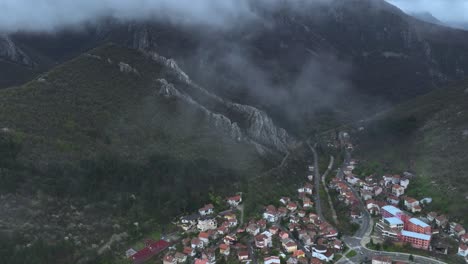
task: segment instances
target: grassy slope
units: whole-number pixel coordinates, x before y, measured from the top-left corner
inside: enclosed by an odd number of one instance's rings
[[[373,123],[362,138],[361,156],[367,159],[381,162],[385,168],[397,172],[408,169],[414,170],[419,177],[411,186],[409,194],[421,198],[428,196],[435,198],[433,208],[445,212],[468,223],[466,212],[468,209],[465,197],[468,193],[468,184],[466,172],[468,168],[466,157],[468,146],[468,135],[464,136],[463,132],[468,129],[468,106],[466,102],[468,94],[465,90],[468,86],[466,82],[442,90],[438,90],[399,106],[388,113],[381,119]]]

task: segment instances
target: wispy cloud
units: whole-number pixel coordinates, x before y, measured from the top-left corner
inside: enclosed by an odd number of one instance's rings
[[[400,8],[406,12],[412,13],[415,12],[429,12],[437,18],[442,21],[450,23],[468,23],[468,0],[385,0],[388,2]]]

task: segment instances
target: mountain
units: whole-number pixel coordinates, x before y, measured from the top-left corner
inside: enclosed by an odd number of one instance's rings
[[[242,190],[247,193],[249,181],[270,168],[284,155],[295,141],[286,131],[276,126],[266,113],[251,106],[234,103],[214,95],[195,83],[177,65],[175,61],[151,52],[145,52],[109,44],[89,51],[21,86],[0,90],[0,175],[1,187],[0,212],[0,235],[4,248],[41,241],[54,244],[68,237],[74,245],[93,252],[92,244],[103,245],[101,241],[113,234],[127,237],[135,221],[141,224],[142,232],[155,229],[153,220],[158,224],[169,223],[174,215],[195,210],[205,201],[209,201],[209,194],[227,194]],[[18,258],[17,249],[11,250],[12,258],[21,263],[44,263],[44,258],[37,262]],[[63,260],[74,263],[83,256],[68,253]]]
[[[281,125],[297,134],[307,133],[313,126],[304,129],[302,120],[318,123],[314,118],[320,110],[349,115],[344,118],[362,116],[367,110],[384,107],[418,96],[446,83],[466,77],[465,70],[468,66],[468,32],[425,22],[408,15],[382,0],[336,0],[296,6],[286,2],[272,8],[255,1],[249,3],[257,18],[225,28],[215,28],[176,24],[165,21],[140,21],[122,22],[110,20],[86,28],[78,33],[66,32],[50,36],[19,33],[9,37],[35,64],[34,70],[40,71],[93,47],[109,41],[134,48],[150,51],[155,51],[164,56],[176,59],[181,67],[196,81],[217,95],[238,103],[252,105],[266,111]],[[63,50],[52,47],[68,47]],[[44,58],[48,63],[41,62]]]
[[[448,213],[457,220],[468,223],[467,212],[468,187],[466,179],[466,172],[468,168],[465,158],[468,145],[468,107],[466,103],[468,96],[468,81],[464,81],[443,89],[436,90],[428,94],[409,101],[379,116],[368,124],[366,131],[360,135],[360,156],[369,162],[376,161],[388,169],[397,173],[407,170],[415,172],[416,178],[411,184],[410,194],[416,198],[433,197],[432,208]]]
[[[423,21],[434,24],[440,25],[444,25],[444,23],[435,17],[429,12],[419,12],[417,13],[410,13],[410,15],[415,17]]]

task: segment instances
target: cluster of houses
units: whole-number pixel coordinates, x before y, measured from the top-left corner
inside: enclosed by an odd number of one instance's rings
[[[337,238],[338,232],[335,228],[313,212],[314,204],[313,199],[314,189],[312,183],[306,182],[297,189],[297,199],[292,199],[288,197],[280,197],[278,206],[270,205],[264,207],[261,219],[251,219],[244,224],[238,223],[234,209],[215,214],[213,204],[207,204],[194,214],[181,217],[178,222],[179,226],[188,233],[198,234],[182,240],[181,252],[170,251],[163,258],[163,264],[185,263],[189,261],[198,264],[212,264],[221,258],[234,259],[241,263],[248,263],[252,261],[254,252],[258,252],[255,257],[261,257],[266,264],[280,263],[283,258],[288,264],[303,263],[312,263],[316,264],[331,261],[334,257],[334,253],[343,251],[343,243]],[[242,197],[238,195],[226,199],[227,204],[234,208],[242,202]],[[307,176],[309,181],[314,180],[312,175]]]
[[[459,255],[468,258],[467,234],[465,229],[460,223],[450,222],[446,215],[433,212],[422,215],[423,207],[425,203],[429,203],[433,200],[429,198],[418,200],[405,194],[413,175],[405,172],[404,176],[387,174],[381,177],[373,175],[360,179],[353,174],[353,171],[357,165],[357,161],[352,160],[344,170],[344,178],[335,177],[330,183],[330,187],[336,189],[340,194],[338,198],[350,207],[350,213],[352,218],[357,218],[361,217],[358,209],[360,201],[351,188],[357,189],[360,197],[364,202],[366,208],[371,215],[377,216],[381,215],[381,219],[376,224],[376,228],[384,238],[411,244],[413,247],[437,252],[447,254],[447,246],[440,243],[431,243],[433,237],[443,231],[456,238],[460,243],[458,250]],[[420,217],[413,217],[414,214],[420,215]]]

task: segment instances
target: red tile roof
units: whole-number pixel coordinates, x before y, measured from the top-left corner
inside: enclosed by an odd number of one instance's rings
[[[132,261],[137,264],[146,261],[151,258],[165,249],[170,245],[167,241],[163,240],[159,240],[159,241],[153,243],[139,251],[132,256],[131,257]]]

